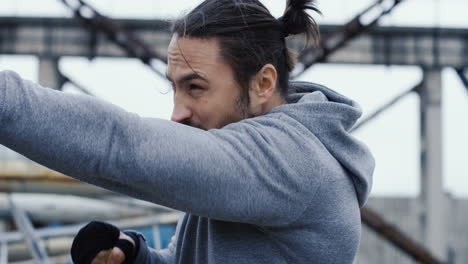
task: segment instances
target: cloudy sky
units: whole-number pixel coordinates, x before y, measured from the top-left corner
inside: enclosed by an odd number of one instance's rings
[[[358,131],[356,136],[368,144],[376,157],[377,165],[374,181],[373,195],[405,195],[416,196],[419,192],[419,100],[415,94],[407,97],[366,127]],[[130,59],[96,59],[92,61],[81,58],[63,58],[60,63],[61,70],[86,87],[99,97],[112,102],[140,115],[163,118],[169,118],[172,106],[172,93],[165,93],[169,86],[167,82],[148,70],[137,61]],[[321,83],[354,99],[361,104],[365,115],[394,96],[418,83],[422,74],[418,67],[343,65],[320,64],[313,67],[304,74],[300,79]],[[443,69],[443,104],[444,186],[447,191],[456,196],[468,197],[468,173],[465,165],[468,161],[468,93],[452,69]],[[389,16],[382,20],[383,25],[394,26],[451,27],[468,28],[468,2],[464,0],[406,0]],[[174,1],[150,0],[89,0],[88,2],[104,14],[112,17],[149,19],[154,18],[173,18],[195,6],[199,1],[182,0]],[[70,13],[61,5],[59,0],[1,0],[0,16],[19,16],[70,17]],[[316,17],[320,24],[342,24],[374,1],[371,0],[321,0],[318,4],[324,15]],[[0,56],[0,70],[7,69],[15,70],[25,78],[37,81],[38,63],[37,58],[26,56]],[[284,9],[285,1],[265,0],[265,4],[275,16],[280,16]],[[69,92],[77,92],[72,86],[67,85],[65,90]]]

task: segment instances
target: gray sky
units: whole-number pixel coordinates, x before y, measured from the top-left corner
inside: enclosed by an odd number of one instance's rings
[[[419,128],[418,99],[414,94],[403,100],[355,135],[369,145],[377,160],[377,165],[374,180],[373,195],[416,195],[419,191]],[[161,93],[167,90],[169,86],[167,82],[154,75],[137,61],[130,59],[96,59],[91,62],[82,58],[66,58],[61,61],[61,69],[100,97],[141,115],[168,119],[172,106],[172,93]],[[301,79],[321,83],[354,99],[361,104],[365,115],[400,92],[410,88],[421,79],[421,71],[415,67],[397,67],[354,65],[334,65],[328,64],[313,66]],[[447,191],[457,196],[468,197],[468,172],[464,165],[468,163],[468,92],[464,88],[452,69],[443,69],[444,165],[444,185]],[[396,26],[420,26],[429,27],[435,26],[468,28],[468,0],[406,0],[388,17],[383,20],[381,24]],[[172,18],[196,5],[199,1],[180,0],[176,1],[140,0],[127,1],[119,0],[94,0],[89,2],[104,14],[114,17],[139,18]],[[0,16],[71,16],[57,0],[3,0],[0,9]],[[337,24],[343,23],[372,2],[372,0],[323,0],[318,2],[324,17],[317,17],[318,22]],[[37,80],[37,59],[27,56],[0,56],[0,69],[11,69],[20,73],[25,79]],[[286,1],[264,0],[265,4],[276,17],[281,15]],[[73,86],[66,86],[66,91],[75,92]]]

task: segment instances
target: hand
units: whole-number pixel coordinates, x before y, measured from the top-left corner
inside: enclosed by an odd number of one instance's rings
[[[124,262],[125,260],[125,255],[123,251],[119,248],[118,247],[114,247],[114,248],[107,250],[100,251],[92,261],[91,264],[120,264]],[[130,241],[135,247],[135,243],[132,238],[128,236],[124,233],[120,231],[119,239],[124,239]]]
[[[93,221],[80,229],[72,244],[71,253],[72,259],[75,264],[108,263],[123,263],[128,264],[133,263],[134,259],[135,241],[130,237],[111,224],[97,221]]]

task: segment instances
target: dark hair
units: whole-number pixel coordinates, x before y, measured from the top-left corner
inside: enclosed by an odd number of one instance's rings
[[[312,0],[288,0],[285,12],[281,18],[277,19],[273,17],[265,6],[259,0],[206,0],[186,15],[174,22],[172,32],[181,37],[206,38],[215,37],[220,40],[221,55],[233,69],[236,80],[244,89],[248,89],[251,78],[266,64],[270,63],[276,68],[278,75],[278,86],[283,97],[287,96],[289,73],[294,67],[294,59],[286,44],[285,38],[291,35],[302,34],[306,35],[308,46],[312,38],[317,44],[319,36],[318,26],[315,21],[305,10],[309,9],[320,13]]]

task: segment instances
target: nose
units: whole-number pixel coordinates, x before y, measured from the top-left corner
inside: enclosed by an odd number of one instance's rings
[[[171,116],[171,120],[176,122],[183,123],[185,124],[188,120],[189,121],[192,116],[192,112],[187,105],[181,102],[180,101],[180,100],[175,99],[174,102],[174,106],[173,111]]]

